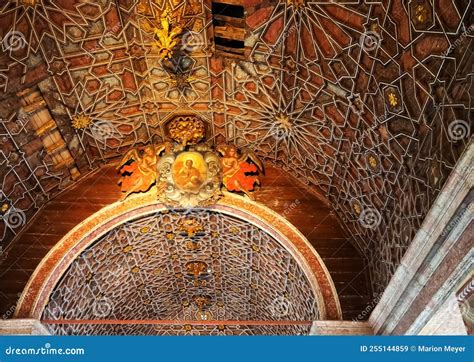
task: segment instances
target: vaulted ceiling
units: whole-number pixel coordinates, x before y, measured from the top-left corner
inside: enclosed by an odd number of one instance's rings
[[[242,19],[232,18],[222,6],[212,6],[211,1],[147,0],[12,0],[0,4],[0,29],[2,37],[0,76],[0,176],[2,204],[0,234],[4,248],[40,208],[63,189],[103,163],[117,158],[128,148],[166,139],[164,124],[176,114],[196,114],[208,124],[208,143],[232,143],[255,150],[262,158],[290,171],[324,196],[371,265],[373,291],[383,290],[470,137],[472,89],[471,1],[425,0],[368,2],[284,0],[274,1],[218,1],[244,7]],[[184,28],[169,59],[157,48],[158,32],[166,27],[159,21],[168,8],[171,29]],[[244,35],[243,44],[222,43],[222,37]]]
[[[303,271],[290,253],[268,234],[248,222],[216,212],[197,209],[195,211],[181,210],[155,214],[128,222],[109,232],[80,255],[70,267],[54,290],[43,313],[42,320],[88,320],[101,319],[124,320],[184,320],[265,321],[274,320],[311,321],[320,319],[316,297]],[[208,326],[215,334],[308,334],[311,325],[254,326],[243,323],[237,326]],[[127,334],[127,326],[112,326],[52,324],[50,328],[53,334]],[[134,328],[134,334],[198,334],[206,332],[192,326],[176,324],[161,326],[142,325]]]

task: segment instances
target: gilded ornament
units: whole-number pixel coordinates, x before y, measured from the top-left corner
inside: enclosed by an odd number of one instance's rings
[[[393,108],[397,106],[398,104],[398,99],[396,94],[394,93],[396,92],[389,92],[387,96],[388,97],[388,101],[391,107]]]
[[[147,251],[147,256],[153,256],[157,254],[157,253],[156,249],[151,249]]]
[[[3,204],[2,204],[1,208],[1,212],[4,213],[6,213],[7,212],[9,208],[9,204],[5,203]]]
[[[188,240],[185,244],[185,248],[190,251],[196,251],[200,249],[201,247],[200,243],[197,242],[193,240],[189,241]]]
[[[88,127],[92,124],[92,120],[90,117],[83,114],[79,114],[79,115],[74,116],[72,120],[72,126],[73,128],[78,130],[87,128]]]
[[[222,145],[217,147],[217,150],[222,156],[223,175],[222,182],[225,187],[228,191],[236,191],[245,193],[251,200],[253,197],[249,191],[253,191],[255,186],[260,184],[259,178],[253,175],[263,171],[263,165],[256,155],[252,151],[244,150],[239,157],[237,148],[232,145]],[[254,163],[248,163],[249,159]]]
[[[414,0],[410,2],[410,10],[411,20],[415,29],[425,29],[429,26],[433,24],[432,8],[429,2],[425,0]]]
[[[160,16],[160,24],[152,24],[148,22],[144,22],[142,25],[143,30],[147,32],[153,32],[156,40],[152,44],[152,50],[158,53],[161,59],[167,59],[171,58],[177,45],[181,41],[178,37],[183,32],[183,28],[179,24],[179,19],[175,16],[173,16],[169,7],[167,7]],[[143,7],[139,9],[144,10]]]
[[[207,275],[208,273],[208,266],[205,262],[199,261],[192,261],[185,264],[186,273],[190,276],[194,278],[194,282],[195,286],[199,286],[199,278],[200,278]],[[202,284],[201,282],[201,286],[203,286]]]
[[[154,146],[150,145],[128,151],[117,168],[122,176],[119,182],[124,193],[123,199],[133,193],[146,192],[154,185],[158,200],[171,207],[186,207],[207,206],[214,203],[222,197],[222,186],[230,192],[241,192],[253,199],[251,192],[260,184],[258,176],[259,172],[263,172],[263,165],[253,152],[246,150],[239,151],[234,145],[220,145],[215,149],[203,143],[193,144],[205,137],[205,127],[203,123],[194,120],[176,118],[170,126],[169,133],[179,144],[174,144],[167,142]],[[204,231],[198,226],[182,224],[189,237],[195,236],[197,232]],[[217,237],[217,233],[211,236]]]
[[[384,94],[386,105],[389,110],[389,111],[399,113],[403,110],[403,106],[399,99],[401,99],[400,94],[397,88],[392,86],[389,86],[391,87],[387,87],[384,91]]]
[[[196,218],[190,217],[186,217],[188,218],[181,219],[178,223],[179,230],[186,233],[188,237],[193,237],[198,233],[204,231],[204,229],[202,225],[198,219]]]
[[[362,211],[361,206],[360,204],[355,202],[354,204],[353,202],[353,208],[354,212],[358,215],[360,215]]]
[[[135,267],[131,269],[132,273],[133,273],[135,274],[140,272],[140,268],[137,266],[135,266]]]
[[[133,246],[129,245],[128,245],[124,247],[122,251],[124,252],[122,253],[128,253],[132,251],[133,250]]]
[[[39,3],[39,0],[21,0],[19,1],[23,6],[30,7],[35,7],[35,5]]]
[[[167,124],[167,128],[171,138],[183,146],[192,145],[197,144],[203,140],[206,134],[206,129],[203,121],[196,117],[192,116],[177,116]]]
[[[376,170],[378,167],[378,160],[373,154],[369,153],[367,156],[367,159],[369,167],[373,170]]]
[[[140,230],[140,231],[142,234],[147,233],[151,230],[151,228],[147,226],[148,227],[142,227]]]
[[[288,5],[293,6],[297,8],[301,8],[305,6],[305,0],[287,0]]]

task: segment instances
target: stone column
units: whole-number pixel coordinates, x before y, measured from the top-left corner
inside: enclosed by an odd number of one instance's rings
[[[50,335],[50,334],[46,327],[42,325],[40,321],[33,319],[9,319],[7,320],[0,321],[0,335]]]
[[[447,301],[454,294],[459,295],[463,285],[471,285],[474,255],[473,241],[474,229],[472,201],[474,197],[473,182],[474,144],[472,140],[459,160],[404,256],[401,263],[383,294],[381,300],[372,313],[369,320],[376,334],[417,334],[433,332],[427,325],[442,309]],[[458,300],[459,304],[465,302]]]

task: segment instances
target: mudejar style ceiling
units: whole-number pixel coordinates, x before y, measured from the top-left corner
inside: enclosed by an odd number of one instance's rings
[[[63,189],[104,162],[116,159],[131,147],[166,140],[164,124],[176,115],[195,114],[206,122],[209,144],[231,143],[252,149],[268,162],[274,162],[323,194],[371,265],[373,290],[380,292],[385,287],[452,168],[470,138],[472,90],[472,17],[470,1],[438,0],[337,2],[296,0],[276,1],[205,1],[15,0],[0,4],[0,28],[3,35],[0,72],[1,94],[0,118],[1,210],[0,236],[5,247],[39,209]],[[20,219],[13,224],[12,215]]]

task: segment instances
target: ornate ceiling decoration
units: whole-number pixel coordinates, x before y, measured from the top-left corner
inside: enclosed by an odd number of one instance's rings
[[[203,321],[256,320],[312,321],[319,318],[317,299],[302,269],[288,251],[275,239],[254,225],[229,215],[202,209],[193,211],[178,209],[136,219],[113,229],[85,250],[76,258],[55,288],[42,315],[43,320],[75,319],[80,320],[108,319],[125,320],[156,320]],[[184,322],[174,326],[146,326],[49,325],[54,334],[238,334],[308,334],[310,325],[294,326],[192,326]]]
[[[131,147],[164,141],[167,135],[164,126],[171,118],[184,113],[197,115],[208,125],[208,144],[226,142],[252,149],[260,156],[277,163],[324,193],[359,248],[371,264],[373,288],[378,293],[384,288],[471,135],[472,63],[470,1],[423,1],[363,2],[359,4],[348,2],[276,1],[244,2],[246,35],[244,57],[227,57],[221,52],[214,52],[210,2],[150,1],[50,1],[37,0],[33,4],[12,0],[0,6],[0,26],[3,32],[1,80],[6,104],[0,111],[2,198],[29,217],[45,202],[70,182],[72,176],[85,173],[102,162],[118,157]],[[55,141],[59,148],[49,148],[33,133],[38,130],[24,105],[20,104],[14,92],[36,84],[62,138]],[[18,229],[1,222],[3,238],[9,240]],[[160,46],[178,40],[174,49],[163,56]],[[54,158],[63,143],[62,160]]]

